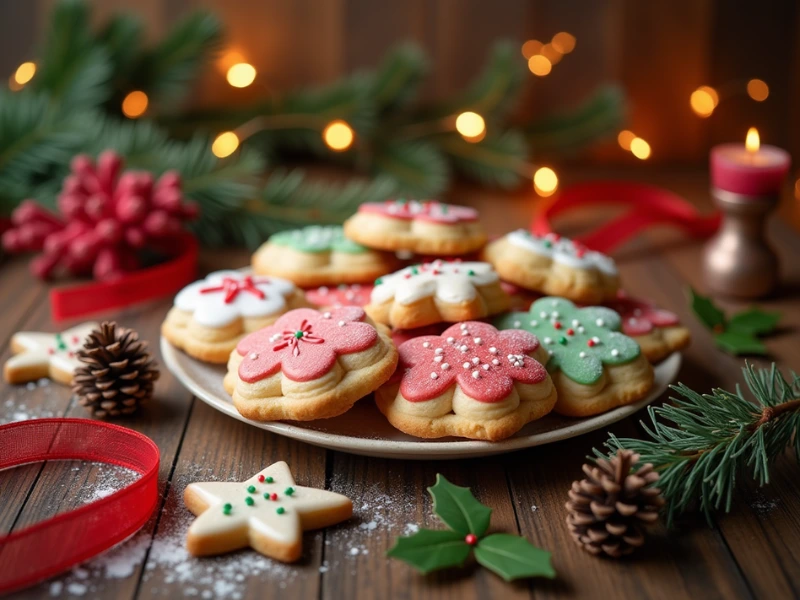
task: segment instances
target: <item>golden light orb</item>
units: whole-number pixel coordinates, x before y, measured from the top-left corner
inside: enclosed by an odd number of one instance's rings
[[[333,150],[339,152],[347,150],[353,143],[355,135],[353,130],[344,120],[335,120],[328,124],[325,128],[322,133],[323,140],[328,147]]]
[[[531,57],[528,62],[528,67],[532,73],[538,76],[543,77],[549,74],[552,69],[552,64],[550,60],[541,54],[538,54]]]
[[[456,131],[465,138],[471,141],[481,141],[474,139],[480,137],[481,139],[485,136],[486,128],[485,121],[482,116],[474,112],[467,111],[458,115],[455,122]]]
[[[148,106],[149,102],[148,96],[143,91],[135,90],[127,94],[124,99],[121,106],[123,114],[127,117],[133,119],[138,118],[144,114]]]
[[[214,155],[219,158],[224,158],[229,156],[234,153],[239,146],[240,142],[238,136],[232,131],[226,131],[218,135],[213,142],[211,149]]]
[[[750,79],[747,84],[747,94],[754,100],[760,102],[766,100],[769,95],[769,87],[762,79]]]
[[[533,178],[535,192],[541,196],[546,197],[552,195],[558,189],[558,178],[555,172],[550,167],[541,167],[535,171]]]
[[[255,67],[248,63],[242,62],[233,65],[227,70],[226,79],[231,86],[238,88],[243,88],[247,87],[253,83],[257,74]]]
[[[650,157],[651,153],[651,148],[649,144],[643,139],[636,136],[631,142],[630,146],[630,150],[635,157],[641,160],[645,160]]]

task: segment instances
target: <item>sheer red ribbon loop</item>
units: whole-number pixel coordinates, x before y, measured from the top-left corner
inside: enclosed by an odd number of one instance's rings
[[[5,536],[0,536],[0,594],[23,588],[53,576],[102,552],[134,534],[148,521],[158,502],[159,449],[151,439],[130,429],[111,424],[86,419],[53,418],[18,422],[0,426],[0,469],[47,460],[83,460],[114,464],[141,473],[141,478],[108,496]]]
[[[51,314],[54,321],[80,317],[112,309],[118,309],[135,304],[156,299],[173,294],[193,281],[196,276],[198,252],[198,244],[193,236],[187,234],[180,239],[178,255],[165,263],[131,272],[120,278],[110,281],[96,282],[52,289],[50,293]]]
[[[563,213],[588,205],[623,205],[632,207],[627,213],[576,239],[593,250],[609,253],[641,231],[657,224],[665,224],[677,227],[694,237],[708,237],[716,231],[720,222],[720,214],[716,212],[708,215],[701,214],[683,198],[669,191],[645,184],[609,181],[596,181],[573,185],[563,191],[534,216],[531,229],[535,234],[542,235],[553,231],[550,220]]]

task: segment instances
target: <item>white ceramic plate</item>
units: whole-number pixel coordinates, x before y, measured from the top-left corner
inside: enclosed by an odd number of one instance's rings
[[[567,418],[552,414],[529,424],[509,439],[494,443],[453,438],[443,438],[439,440],[423,440],[409,436],[393,428],[368,398],[360,401],[350,411],[336,418],[307,422],[257,422],[244,418],[237,412],[223,386],[223,378],[227,368],[223,365],[212,365],[195,360],[173,346],[161,337],[161,351],[163,359],[169,369],[195,396],[216,409],[234,418],[260,428],[321,447],[374,457],[416,459],[450,459],[476,457],[508,452],[567,439],[608,426],[636,412],[658,398],[677,377],[681,363],[681,354],[674,353],[655,367],[655,383],[652,391],[646,398],[634,404],[618,408],[598,416],[580,419]]]

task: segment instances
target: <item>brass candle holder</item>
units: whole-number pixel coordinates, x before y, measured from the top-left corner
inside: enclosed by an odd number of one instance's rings
[[[769,244],[766,235],[766,220],[779,201],[779,195],[753,196],[712,188],[711,193],[716,205],[722,213],[722,220],[718,232],[707,244],[704,251],[705,282],[713,291],[726,296],[749,299],[762,297],[774,290],[779,279],[779,258]]]

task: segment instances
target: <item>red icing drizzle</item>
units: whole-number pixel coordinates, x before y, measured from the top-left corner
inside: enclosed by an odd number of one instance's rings
[[[218,285],[202,288],[198,291],[203,294],[219,292],[224,292],[224,302],[228,304],[232,303],[235,299],[239,292],[247,292],[252,294],[260,299],[264,299],[265,295],[263,291],[254,286],[257,283],[268,283],[266,279],[256,279],[248,275],[239,280],[228,276],[223,278],[222,282]]]
[[[442,223],[452,223],[476,221],[478,217],[477,210],[467,207],[447,204],[429,200],[419,201],[406,201],[388,200],[384,202],[373,202],[360,204],[359,211],[379,214],[388,217],[406,220],[418,220]]]
[[[314,289],[306,291],[306,299],[313,304],[317,306],[332,306],[336,307],[343,306],[364,306],[369,303],[371,292],[374,286],[370,285],[364,285],[355,284],[351,285],[343,285],[331,288],[324,286]]]
[[[424,336],[411,339],[402,344],[399,349],[402,376],[400,390],[405,399],[414,402],[430,400],[442,394],[452,385],[457,383],[467,395],[479,401],[489,403],[502,401],[512,392],[514,381],[529,384],[541,383],[547,376],[546,369],[537,361],[528,355],[539,347],[538,339],[531,333],[521,330],[499,331],[490,324],[473,321],[451,326],[438,336]]]
[[[620,291],[617,299],[606,304],[610,308],[619,313],[622,320],[622,330],[625,335],[632,336],[644,335],[651,332],[656,327],[662,327],[678,325],[680,320],[674,313],[658,308],[646,300],[633,298]]]
[[[326,374],[335,364],[337,355],[363,351],[373,346],[379,338],[375,328],[363,321],[366,315],[362,308],[355,307],[344,307],[321,313],[312,309],[298,309],[290,311],[280,317],[274,324],[249,335],[242,339],[237,346],[237,351],[243,358],[238,370],[239,376],[245,382],[252,383],[265,378],[281,370],[290,379],[301,382],[316,379]],[[302,332],[303,336],[297,336],[298,332]]]

